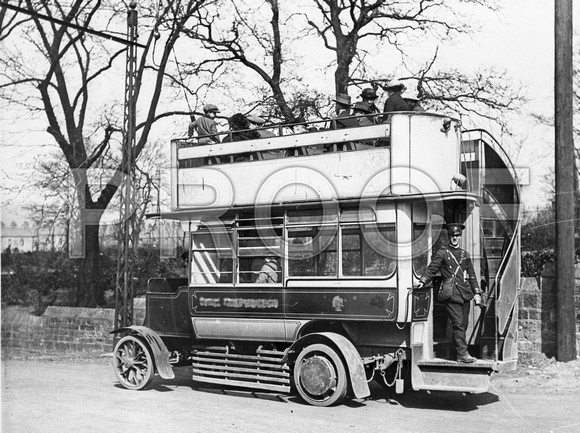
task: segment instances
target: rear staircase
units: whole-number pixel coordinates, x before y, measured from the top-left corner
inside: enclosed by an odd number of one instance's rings
[[[484,194],[484,203],[481,210],[482,248],[482,270],[483,278],[487,283],[486,291],[487,295],[487,307],[483,310],[475,309],[474,314],[473,326],[469,333],[468,343],[476,348],[481,359],[491,359],[499,361],[502,368],[512,368],[517,360],[517,283],[520,271],[519,260],[519,222],[511,222],[497,205],[490,194]]]
[[[455,354],[451,344],[451,331],[444,305],[436,301],[436,295],[441,278],[433,280],[434,291],[433,326],[434,359],[423,359],[422,346],[413,347],[413,359],[420,359],[412,369],[413,388],[417,390],[444,389],[476,393],[487,391],[491,372],[514,369],[517,362],[517,321],[518,313],[517,292],[519,287],[520,265],[520,211],[517,179],[508,156],[489,135],[475,130],[463,144],[463,173],[470,181],[470,189],[481,197],[479,213],[481,258],[481,278],[487,294],[487,308],[472,308],[467,336],[470,353],[479,359],[473,364],[466,365],[455,362]]]

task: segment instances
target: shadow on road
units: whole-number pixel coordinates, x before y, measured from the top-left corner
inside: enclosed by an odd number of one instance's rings
[[[434,391],[436,392],[418,391],[407,390],[402,394],[396,394],[394,388],[386,389],[375,384],[371,384],[371,395],[367,400],[380,401],[384,399],[386,403],[393,405],[399,405],[408,408],[415,408],[439,410],[463,412],[468,412],[476,410],[481,406],[497,402],[499,401],[499,397],[494,393],[469,394],[453,392]]]
[[[499,397],[494,393],[471,394],[452,392],[420,392],[408,390],[403,394],[396,394],[394,388],[385,388],[371,381],[370,386],[371,396],[363,400],[347,400],[343,402],[344,406],[355,409],[367,406],[366,401],[384,402],[385,404],[398,405],[407,408],[415,408],[462,412],[468,412],[476,410],[481,406],[491,404],[499,401]],[[187,387],[197,392],[217,394],[246,398],[255,398],[302,405],[308,405],[301,398],[296,395],[231,387],[193,382],[189,367],[174,368],[175,378],[168,380],[156,376],[148,391],[169,392],[178,387]],[[115,387],[122,388],[121,384],[116,384]]]

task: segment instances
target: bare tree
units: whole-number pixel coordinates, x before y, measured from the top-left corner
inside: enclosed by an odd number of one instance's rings
[[[278,0],[266,0],[262,3],[224,0],[198,10],[199,27],[186,31],[187,37],[199,42],[208,55],[201,60],[186,64],[186,70],[189,75],[205,74],[214,77],[223,74],[229,77],[228,85],[230,93],[237,93],[231,89],[235,84],[235,75],[241,65],[262,83],[263,87],[258,84],[258,91],[253,93],[253,100],[249,105],[249,111],[256,107],[266,110],[274,117],[291,122],[295,117],[318,109],[316,102],[320,100],[322,95],[311,89],[307,89],[300,81],[300,68],[294,61],[294,54],[289,51],[292,39],[290,34],[297,31],[286,24],[289,16],[283,16]],[[218,80],[213,80],[212,85],[219,85]],[[252,86],[246,82],[247,87]]]
[[[424,0],[419,2],[408,0],[399,1],[387,0],[312,0],[319,12],[319,16],[305,16],[307,23],[323,41],[325,47],[335,53],[336,59],[335,82],[337,92],[345,93],[352,80],[351,67],[356,58],[360,61],[369,54],[361,42],[367,40],[373,43],[386,43],[405,53],[405,41],[410,37],[422,37],[430,35],[442,41],[458,34],[470,32],[471,23],[462,17],[460,11],[462,5],[474,5],[496,10],[495,2],[478,0],[460,0],[444,2],[437,0]]]
[[[509,118],[504,115],[509,112],[517,112],[521,106],[527,99],[523,87],[513,82],[505,72],[498,71],[493,68],[485,69],[469,74],[456,69],[438,70],[434,69],[435,58],[410,77],[403,77],[403,81],[408,79],[415,83],[417,92],[423,100],[429,101],[431,108],[442,111],[449,110],[478,118],[483,118],[495,122],[505,134],[510,132]]]
[[[371,82],[374,88],[384,87],[384,82],[394,77],[378,80],[366,76],[365,60],[372,54],[365,47],[387,44],[400,52],[404,61],[409,57],[406,53],[409,42],[420,37],[433,37],[441,43],[458,35],[469,34],[474,30],[472,20],[460,11],[483,9],[494,11],[498,9],[495,1],[469,0],[446,1],[434,0],[413,1],[409,0],[396,1],[390,0],[312,0],[318,11],[319,15],[304,15],[306,22],[322,40],[325,47],[335,53],[335,89],[337,93],[346,93],[350,85],[362,85]],[[418,80],[417,89],[421,97],[436,102],[432,108],[446,107],[496,120],[504,130],[507,126],[500,114],[516,109],[525,99],[520,89],[512,84],[504,73],[493,70],[481,71],[470,76],[457,70],[438,70],[436,66],[437,52],[433,58],[408,76],[399,78]]]
[[[7,38],[18,38],[19,43],[9,48],[4,44],[0,62],[0,96],[8,103],[19,104],[44,115],[48,124],[47,131],[57,143],[72,174],[84,230],[85,254],[81,264],[80,283],[76,302],[80,306],[94,306],[102,301],[102,288],[98,283],[99,257],[99,226],[100,218],[111,202],[120,184],[124,173],[130,173],[133,161],[128,161],[125,152],[104,183],[96,190],[91,190],[90,171],[98,168],[105,154],[113,151],[113,137],[120,134],[119,114],[110,117],[108,124],[98,124],[89,133],[90,121],[97,106],[93,101],[98,98],[98,88],[111,80],[119,80],[119,68],[125,48],[110,52],[100,40],[81,29],[108,22],[111,26],[124,29],[125,9],[118,11],[119,4],[115,2],[77,0],[49,2],[26,0],[23,4],[32,15],[30,22],[17,14],[11,23],[20,22],[19,26],[12,25]],[[138,124],[138,136],[132,153],[137,160],[148,141],[155,121],[176,113],[159,112],[158,108],[165,80],[170,75],[171,55],[174,45],[186,27],[191,27],[195,12],[206,1],[202,0],[171,1],[160,9],[156,1],[142,9],[144,21],[140,31],[146,41],[140,55],[134,92],[142,119]],[[41,18],[38,13],[56,19],[51,21]],[[37,54],[31,58],[25,55],[33,50]],[[87,136],[100,137],[88,141]]]
[[[6,7],[2,7],[0,10],[0,41],[2,41],[8,37],[13,31],[15,29],[25,22],[31,20],[31,17],[19,16],[14,10],[10,10]],[[14,6],[20,7],[24,2],[23,0],[19,0]]]

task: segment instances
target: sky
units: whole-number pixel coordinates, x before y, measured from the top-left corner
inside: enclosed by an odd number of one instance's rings
[[[526,113],[536,113],[551,117],[553,112],[554,30],[554,0],[504,0],[502,10],[498,13],[483,12],[473,17],[474,22],[480,23],[481,28],[473,37],[463,38],[453,45],[440,47],[440,60],[451,66],[474,71],[481,66],[492,66],[500,70],[505,70],[517,81],[526,86],[530,102],[523,108]],[[5,185],[9,184],[15,171],[24,172],[29,177],[36,175],[31,169],[32,160],[47,151],[58,149],[49,136],[44,130],[45,122],[30,122],[25,112],[1,110],[0,115],[0,143],[2,155],[0,162],[0,181]],[[522,189],[524,204],[528,210],[543,205],[545,200],[543,179],[553,165],[554,136],[550,128],[530,122],[529,118],[515,117],[512,123],[517,136],[516,142],[521,144],[520,152],[513,152],[515,165],[529,170],[529,184]],[[20,194],[16,195],[2,190],[2,221],[8,224],[15,219],[21,219],[24,213],[20,210],[30,197]],[[419,55],[431,56],[434,44],[425,42],[414,47]],[[495,135],[497,139],[507,146],[514,146],[512,138]],[[580,22],[580,5],[576,4],[574,14],[575,23]],[[322,82],[328,84],[328,77],[320,77]],[[486,129],[492,125],[481,125]]]

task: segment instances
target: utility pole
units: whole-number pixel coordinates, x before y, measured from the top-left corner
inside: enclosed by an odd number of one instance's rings
[[[574,179],[575,175],[573,133],[573,89],[572,42],[573,0],[555,0],[555,139],[556,211],[556,234],[557,308],[556,312],[557,328],[557,345],[556,356],[559,361],[566,362],[576,359],[576,330],[574,304],[575,278],[574,273],[574,227],[575,211]]]
[[[138,18],[135,1],[130,1],[127,19],[127,38],[129,42],[126,57],[125,96],[123,141],[123,158],[125,162],[125,181],[124,188],[119,188],[121,195],[120,217],[121,235],[122,240],[119,250],[117,266],[117,278],[115,304],[115,329],[130,326],[133,321],[133,301],[134,293],[133,272],[136,240],[135,236],[135,209],[133,184],[135,171],[134,166],[134,155],[136,119],[135,81],[137,69],[137,26]]]

